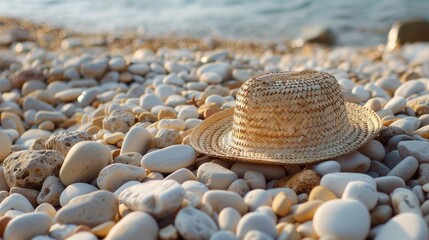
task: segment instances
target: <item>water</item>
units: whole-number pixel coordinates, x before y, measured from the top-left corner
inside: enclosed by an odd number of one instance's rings
[[[386,36],[390,27],[396,20],[414,17],[421,17],[429,19],[429,0],[0,0],[0,15],[18,17],[39,22],[45,22],[57,26],[64,26],[75,30],[89,32],[118,32],[142,29],[151,36],[171,34],[182,36],[198,37],[213,36],[235,39],[246,39],[264,41],[281,41],[298,37],[302,28],[306,26],[315,25],[329,27],[337,37],[337,43],[344,45],[372,45],[385,42]]]

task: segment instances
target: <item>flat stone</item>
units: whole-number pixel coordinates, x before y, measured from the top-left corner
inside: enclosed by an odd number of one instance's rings
[[[418,80],[411,80],[404,83],[400,86],[398,88],[395,92],[395,97],[397,96],[401,96],[405,98],[406,98],[412,95],[413,94],[423,91],[427,88],[426,87],[424,83]]]
[[[222,78],[223,81],[227,80],[231,75],[231,67],[228,63],[222,62],[218,62],[220,63],[207,63],[199,67],[197,71],[197,74],[200,79],[204,73],[213,72],[219,74]]]
[[[44,213],[38,213],[29,213],[23,214],[12,219],[7,225],[3,236],[5,240],[12,239],[32,239],[39,235],[44,235],[48,234],[51,223],[52,220],[50,216]],[[25,231],[22,230],[25,229]]]
[[[203,164],[198,168],[197,175],[198,180],[206,185],[209,189],[217,189],[226,190],[231,184],[233,182],[238,178],[237,174],[232,171],[217,164],[209,162]]]
[[[392,111],[394,115],[395,114],[398,113],[404,109],[406,107],[407,103],[406,99],[402,96],[395,96],[387,102],[387,103],[384,107],[384,109],[387,109]]]
[[[203,194],[202,201],[203,204],[207,204],[211,206],[215,212],[220,213],[223,209],[228,208],[232,208],[239,212],[243,216],[246,212],[247,214],[248,207],[242,197],[234,192],[222,190],[210,190]]]
[[[401,161],[389,172],[387,176],[396,176],[401,178],[406,182],[411,179],[417,170],[418,169],[419,163],[416,158],[412,156],[408,156]]]
[[[398,144],[398,150],[400,155],[404,158],[408,156],[412,156],[416,158],[419,162],[420,163],[429,163],[429,143],[424,141],[403,141]]]
[[[97,184],[100,189],[109,191],[113,192],[117,190],[121,185],[129,181],[137,181],[141,182],[146,176],[146,172],[143,168],[125,164],[119,163],[114,163],[105,167],[101,170],[97,179]]]
[[[273,239],[277,237],[277,233],[274,222],[268,217],[263,214],[254,212],[245,215],[241,218],[238,224],[236,234],[237,235],[239,239],[243,239],[247,233],[253,230],[257,230],[262,232],[273,238]]]
[[[363,173],[367,171],[368,171],[370,164],[370,159],[366,156],[357,151],[354,151],[347,154],[340,156],[333,160],[337,161],[340,164],[342,173],[343,172],[354,172]]]
[[[190,207],[182,208],[177,215],[175,219],[174,224],[181,236],[186,239],[210,239],[210,236],[214,234],[217,230],[217,225],[208,215],[201,211],[197,209]]]
[[[73,183],[65,188],[61,193],[59,201],[61,206],[63,207],[67,205],[73,198],[93,192],[97,191],[99,189],[92,185],[85,183]]]
[[[151,152],[143,156],[141,161],[141,165],[145,168],[154,171],[164,173],[171,173],[181,168],[185,168],[189,166],[195,161],[196,155],[194,149],[187,145],[174,145],[169,147]]]

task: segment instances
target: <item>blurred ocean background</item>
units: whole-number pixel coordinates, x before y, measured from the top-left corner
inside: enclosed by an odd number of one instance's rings
[[[151,36],[172,34],[176,36],[203,37],[212,36],[233,39],[243,39],[263,41],[278,41],[289,40],[299,37],[303,27],[314,25],[327,27],[336,35],[338,45],[372,45],[385,42],[389,28],[396,20],[417,17],[429,19],[429,0],[0,0],[0,16],[17,17],[38,22],[45,22],[55,26],[66,27],[79,31],[92,32],[111,32],[119,34],[124,31],[140,31]]]

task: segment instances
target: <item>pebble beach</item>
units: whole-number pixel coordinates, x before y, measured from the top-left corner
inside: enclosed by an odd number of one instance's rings
[[[327,46],[315,44],[269,43],[223,40],[214,38],[194,39],[152,38],[137,34],[121,35],[80,33],[10,18],[0,18],[0,237],[5,240],[18,239],[49,240],[53,239],[84,240],[108,239],[271,240],[320,239],[324,240],[397,239],[428,240],[429,222],[429,43],[406,44],[392,50],[383,44],[372,46]],[[301,71],[307,69],[326,72],[334,76],[339,83],[345,101],[361,105],[373,110],[382,119],[383,127],[376,137],[357,150],[333,159],[307,165],[272,165],[234,161],[202,155],[190,146],[190,135],[193,129],[212,115],[235,106],[237,92],[244,82],[259,74],[284,71]]]

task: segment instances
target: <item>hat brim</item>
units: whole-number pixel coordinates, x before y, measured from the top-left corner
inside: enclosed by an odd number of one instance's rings
[[[249,149],[237,148],[231,144],[231,134],[233,119],[234,108],[225,110],[213,115],[205,120],[191,132],[190,144],[199,152],[211,156],[220,158],[246,162],[250,162],[272,164],[305,164],[314,163],[333,158],[346,154],[359,148],[376,135],[380,130],[382,125],[381,120],[375,112],[365,107],[355,104],[346,102],[345,104],[350,125],[346,132],[339,136],[330,136],[327,142],[313,147],[278,149]]]

